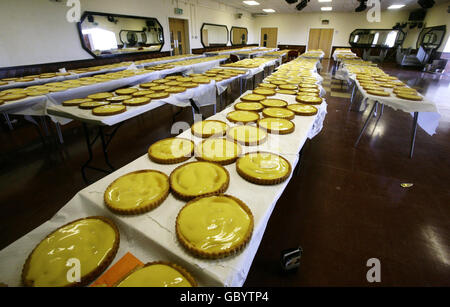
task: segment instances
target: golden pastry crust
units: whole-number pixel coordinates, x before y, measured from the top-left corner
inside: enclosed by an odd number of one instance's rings
[[[3,96],[2,95],[2,100],[7,101],[13,101],[23,99],[27,97],[27,94],[20,94],[10,93],[12,94],[7,94]]]
[[[407,100],[418,101],[422,101],[423,99],[423,97],[418,95],[415,93],[409,93],[401,92],[397,92],[396,95],[399,98]]]
[[[93,115],[102,116],[109,116],[118,114],[122,113],[126,111],[126,106],[122,105],[106,105],[104,106],[100,106],[93,109],[92,108],[92,113]],[[112,109],[108,111],[107,111],[110,107]]]
[[[95,100],[106,100],[104,99],[109,98],[115,96],[111,93],[107,92],[103,92],[99,93],[88,95],[87,98]]]
[[[65,106],[76,106],[81,105],[79,104],[86,102],[90,102],[94,100],[87,98],[82,98],[80,99],[73,99],[65,101],[62,102],[62,105]]]
[[[230,131],[238,129],[242,129],[248,126],[240,125],[238,126],[232,127],[227,130],[227,138],[228,138],[240,144],[248,146],[252,146],[262,144],[266,141],[268,137],[267,133],[263,130],[257,127],[250,126],[256,129],[259,129],[263,137],[255,141],[239,140],[234,137],[235,136],[230,135]]]
[[[85,102],[78,105],[79,108],[82,109],[86,110],[93,109],[97,107],[104,106],[109,104],[109,102],[103,101],[87,101],[89,102]]]
[[[290,175],[292,171],[292,167],[288,160],[281,156],[270,152],[258,151],[256,152],[250,152],[244,155],[240,158],[241,159],[250,154],[260,153],[263,154],[269,154],[280,157],[281,158],[285,161],[286,161],[289,166],[289,168],[288,172],[284,176],[274,179],[266,179],[256,178],[250,175],[249,175],[239,167],[239,159],[236,163],[236,170],[239,175],[246,180],[252,183],[260,185],[275,185],[284,182]]]
[[[166,92],[155,92],[157,93],[153,93],[145,96],[146,97],[157,100],[157,99],[161,99],[166,98],[170,96],[170,94]]]
[[[287,106],[288,109],[292,111],[297,115],[306,116],[313,116],[317,114],[318,113],[318,109],[315,107],[310,105],[297,103],[299,104],[292,104]],[[308,107],[306,110],[302,110],[298,108],[303,106]]]
[[[114,92],[118,95],[129,95],[134,93],[138,91],[138,89],[136,88],[122,88],[124,89],[119,89]]]
[[[281,89],[277,90],[278,95],[279,94],[290,95],[297,95],[297,91],[293,90],[288,90]]]
[[[265,108],[264,107],[261,103],[257,102],[239,102],[234,105],[235,110],[246,111],[260,112],[261,111]]]
[[[169,194],[170,187],[169,182],[169,177],[164,173],[156,170],[152,170],[142,170],[131,172],[121,176],[113,181],[106,189],[104,195],[104,201],[106,206],[113,212],[117,214],[126,215],[133,215],[142,214],[147,212],[157,207],[162,204]],[[107,193],[115,184],[118,180],[125,176],[135,174],[142,173],[146,172],[152,172],[162,174],[166,178],[167,182],[167,188],[161,193],[160,197],[153,201],[145,205],[138,208],[126,209],[117,208],[112,205],[109,201],[107,197]]]
[[[23,285],[27,287],[33,287],[33,281],[27,279],[26,277],[30,266],[31,258],[34,252],[39,245],[57,231],[69,225],[83,220],[92,219],[97,219],[102,221],[109,225],[113,229],[115,234],[115,238],[113,246],[101,263],[94,270],[80,278],[80,282],[75,282],[68,285],[65,287],[80,287],[85,286],[89,284],[93,281],[111,264],[118,250],[120,243],[120,234],[118,229],[116,225],[109,219],[105,217],[101,216],[91,216],[72,221],[58,228],[52,232],[48,234],[45,238],[38,243],[30,254],[27,258],[23,267],[21,277]]]
[[[177,237],[182,246],[188,251],[192,254],[200,258],[211,259],[219,259],[234,255],[238,253],[243,250],[250,240],[252,236],[254,225],[254,218],[252,213],[250,209],[244,202],[237,198],[233,196],[225,194],[220,194],[216,196],[221,196],[229,198],[235,201],[248,215],[250,219],[250,223],[246,234],[244,238],[240,243],[225,250],[218,252],[206,252],[198,249],[185,239],[180,229],[179,222],[180,213],[188,206],[193,203],[203,198],[210,197],[210,196],[199,197],[192,200],[187,203],[179,212],[177,216],[176,223],[176,231]]]
[[[146,267],[154,265],[165,265],[170,267],[174,269],[180,273],[191,285],[193,287],[197,287],[198,285],[196,281],[190,273],[185,269],[181,266],[171,262],[163,261],[156,261],[152,262],[149,262],[142,266],[139,266],[131,271],[120,279],[119,281],[114,284],[114,287],[116,287],[123,281],[135,272]]]
[[[242,149],[240,145],[240,144],[220,138],[220,140],[225,140],[223,141],[229,142],[237,146],[236,154],[234,156],[227,159],[221,160],[206,158],[203,154],[199,149],[199,147],[204,145],[204,143],[209,141],[212,139],[205,140],[195,147],[195,156],[197,160],[202,161],[217,163],[221,165],[226,165],[234,163],[242,153]]]
[[[217,163],[200,161],[194,161],[183,164],[179,166],[173,170],[169,177],[170,189],[173,195],[178,199],[187,201],[199,197],[203,197],[221,194],[225,192],[228,189],[230,178],[229,172],[221,165]],[[214,165],[218,167],[224,171],[226,179],[222,185],[215,190],[210,192],[204,193],[197,195],[188,195],[183,193],[179,191],[174,188],[173,180],[176,173],[181,169],[194,164],[200,164],[202,163],[209,163]]]
[[[296,101],[301,103],[306,104],[320,105],[323,101],[323,99],[319,97],[306,95],[299,95],[296,97]]]
[[[120,95],[118,96],[110,97],[105,100],[108,101],[112,103],[119,103],[132,98],[134,97],[130,95]]]
[[[256,95],[270,96],[274,96],[276,93],[276,91],[272,89],[268,88],[257,88],[253,90],[253,93]]]
[[[123,101],[122,104],[128,106],[139,106],[147,104],[151,102],[151,98],[145,97],[136,97],[138,98],[133,98],[126,100]]]
[[[284,100],[280,99],[276,99],[268,98],[270,99],[266,99],[260,102],[264,107],[286,107],[288,104],[288,102]]]
[[[149,147],[148,152],[149,159],[156,163],[163,164],[174,164],[183,162],[190,159],[194,153],[194,151],[195,143],[192,141],[188,139],[184,138],[167,138],[158,141],[154,143]],[[162,159],[157,157],[152,154],[152,149],[155,145],[164,141],[171,140],[169,139],[174,139],[190,142],[192,146],[192,150],[191,150],[189,155],[181,157],[176,158],[172,158]]]
[[[252,102],[260,102],[265,99],[266,99],[266,96],[262,95],[252,94],[250,94],[240,97],[241,101]]]
[[[279,134],[281,135],[293,133],[295,129],[295,124],[292,122],[286,119],[281,118],[277,118],[265,117],[267,118],[260,119],[257,121],[257,125],[258,127],[263,129],[270,133]],[[273,128],[265,127],[260,123],[271,119],[274,120],[285,121],[290,123],[293,125],[288,129],[282,130]]]
[[[374,90],[367,90],[367,93],[373,95],[378,96],[382,96],[386,97],[391,95],[390,94],[389,92]]]
[[[257,112],[249,111],[242,111],[238,110],[236,111],[232,111],[228,113],[226,117],[228,121],[235,123],[247,123],[258,122],[256,121],[260,118],[258,113]],[[244,115],[251,117],[253,117],[246,120],[235,118],[240,116],[241,114]]]
[[[217,120],[205,120],[205,121],[194,123],[191,127],[191,133],[195,136],[203,138],[208,138],[212,136],[223,136],[226,134],[228,127],[228,126],[225,122]],[[223,128],[224,129],[220,132],[216,133],[205,133],[202,131],[197,131],[196,126],[202,124],[199,124],[205,122],[217,122],[222,124]]]
[[[270,108],[265,108],[262,112],[262,113],[264,117],[268,117],[281,118],[291,120],[295,118],[295,114],[292,110],[288,110],[287,108],[268,107]],[[279,110],[285,112],[285,114],[274,114],[271,112],[275,112]]]

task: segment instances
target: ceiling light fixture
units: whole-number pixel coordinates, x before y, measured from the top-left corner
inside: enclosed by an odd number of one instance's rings
[[[361,3],[360,4],[355,10],[355,12],[361,12],[367,9],[367,5],[366,4],[367,0],[357,0]]]
[[[247,5],[254,6],[260,5],[260,3],[256,1],[243,1],[243,3]]]
[[[332,0],[318,0],[318,2],[332,2]]]
[[[332,11],[332,7],[321,7],[321,11]]]
[[[387,9],[399,9],[405,6],[404,4],[392,4],[394,5],[390,5]]]
[[[270,9],[263,9],[264,12],[270,13],[274,13],[275,11],[276,10],[272,9],[268,8]]]
[[[287,3],[290,4],[296,3],[298,0],[286,0]]]

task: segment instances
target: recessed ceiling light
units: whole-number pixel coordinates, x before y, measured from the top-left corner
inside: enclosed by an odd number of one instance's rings
[[[260,5],[261,4],[256,1],[243,1],[244,4],[252,6]]]
[[[324,11],[332,11],[332,7],[321,7],[321,10]]]
[[[332,2],[332,0],[318,0],[318,2]]]
[[[274,13],[276,11],[273,9],[263,9],[264,12],[270,13]]]
[[[392,4],[394,5],[390,5],[387,9],[398,9],[403,7],[406,5],[400,4]]]

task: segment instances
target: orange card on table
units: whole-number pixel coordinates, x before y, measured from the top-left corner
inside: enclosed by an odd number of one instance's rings
[[[96,280],[90,287],[111,287],[127,274],[138,266],[143,266],[144,264],[140,260],[130,253],[128,252],[116,263]]]

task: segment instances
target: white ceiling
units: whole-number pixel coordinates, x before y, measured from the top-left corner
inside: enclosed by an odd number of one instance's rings
[[[284,0],[255,0],[261,4],[257,6],[249,6],[244,4],[242,0],[216,0],[216,1],[253,13],[264,13],[262,9],[270,8],[276,10],[276,13],[298,13],[299,12],[295,7],[301,0],[293,4],[289,4]],[[306,8],[304,8],[301,12],[321,12],[320,8],[323,6],[333,6],[333,11],[348,12],[352,12],[360,3],[356,0],[332,0],[332,2],[319,3],[318,0],[310,0]],[[392,4],[405,4],[405,7],[401,8],[401,10],[408,10],[420,8],[420,7],[417,3],[418,0],[381,0],[382,11]],[[449,0],[435,0],[436,5],[447,2]]]

